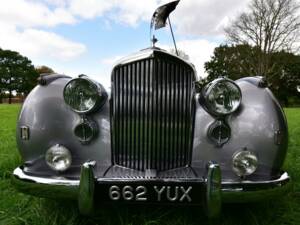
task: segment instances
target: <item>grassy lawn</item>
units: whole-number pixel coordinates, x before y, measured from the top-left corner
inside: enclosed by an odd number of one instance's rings
[[[16,105],[0,105],[0,225],[65,225],[78,224],[82,225],[93,224],[119,224],[123,225],[136,224],[150,225],[159,224],[173,225],[192,224],[211,224],[206,219],[201,208],[193,207],[176,208],[168,207],[139,207],[133,206],[111,207],[99,208],[95,217],[86,218],[79,216],[77,209],[76,202],[65,202],[42,199],[24,195],[15,191],[10,182],[10,175],[12,171],[20,162],[15,141],[15,129],[17,116],[20,106]],[[283,225],[284,224],[300,224],[300,109],[286,109],[289,126],[290,137],[289,152],[284,168],[291,174],[294,181],[294,191],[289,195],[271,202],[267,202],[254,204],[232,205],[224,205],[220,222],[218,224],[244,225],[261,224]]]

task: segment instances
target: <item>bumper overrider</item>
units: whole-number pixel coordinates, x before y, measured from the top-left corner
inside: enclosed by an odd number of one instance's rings
[[[291,188],[290,176],[284,171],[279,178],[272,180],[255,182],[253,181],[228,182],[222,182],[221,170],[219,165],[215,163],[209,163],[207,167],[207,173],[205,178],[189,180],[185,179],[159,179],[153,178],[147,179],[137,178],[133,179],[113,178],[95,178],[94,173],[95,162],[86,162],[81,167],[81,171],[80,180],[72,180],[61,177],[51,178],[38,177],[26,175],[22,167],[16,168],[13,173],[12,180],[17,189],[25,193],[32,194],[43,197],[52,198],[64,198],[77,200],[79,209],[82,214],[88,215],[93,212],[95,202],[108,203],[124,202],[127,203],[170,203],[196,205],[203,203],[206,209],[208,217],[213,218],[220,214],[222,203],[233,203],[252,202],[271,199],[286,194]]]

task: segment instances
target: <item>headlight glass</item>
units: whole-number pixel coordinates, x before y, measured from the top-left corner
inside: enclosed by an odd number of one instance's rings
[[[72,159],[70,151],[68,149],[61,145],[56,145],[54,146],[53,146],[47,150],[45,158],[47,165],[51,168],[56,171],[64,171],[68,169],[71,165],[72,163]]]
[[[220,78],[207,85],[204,89],[204,93],[203,94],[205,102],[205,104],[207,108],[211,113],[219,115],[227,115],[237,110],[240,105],[242,97],[241,91],[239,87],[231,80],[223,78]]]
[[[65,87],[64,90],[64,94],[63,92],[65,102],[76,112],[81,113],[87,113],[92,111],[99,107],[103,101],[102,101],[105,97],[102,92],[101,87],[92,81],[85,77],[83,78],[79,78],[71,80]]]
[[[236,174],[237,175],[241,177],[247,176],[252,174],[257,170],[258,164],[258,159],[256,155],[252,152],[248,151],[241,151],[234,154],[233,159],[232,166],[233,164],[233,170]]]

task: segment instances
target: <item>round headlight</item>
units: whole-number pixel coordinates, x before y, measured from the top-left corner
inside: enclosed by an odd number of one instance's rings
[[[257,169],[258,165],[258,161],[257,156],[253,153],[249,151],[241,151],[234,154],[233,158],[232,167],[233,165],[233,170],[236,174],[237,175],[241,177],[247,176],[253,174]]]
[[[76,112],[81,113],[87,113],[93,111],[94,111],[100,107],[101,107],[106,98],[106,95],[102,87],[98,84],[92,81],[86,77],[81,77],[72,80],[65,86],[63,94],[65,102]]]
[[[59,145],[54,145],[56,146],[53,146],[47,150],[45,158],[47,165],[51,168],[56,171],[64,171],[68,169],[71,165],[72,163],[72,159],[71,154],[69,150],[63,146]]]
[[[214,114],[221,115],[227,115],[237,110],[241,103],[242,97],[241,91],[239,87],[236,85],[234,81],[225,78],[221,78],[212,82],[206,86],[203,90],[203,98],[204,96],[205,105],[210,112]]]

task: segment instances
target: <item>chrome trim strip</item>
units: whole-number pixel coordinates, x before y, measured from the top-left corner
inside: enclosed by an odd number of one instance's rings
[[[33,183],[50,185],[67,186],[79,186],[79,180],[70,180],[63,177],[59,177],[47,178],[38,177],[26,175],[20,167],[17,167],[13,172],[13,176],[14,176],[20,180],[28,181],[29,182]]]
[[[222,192],[222,203],[232,203],[255,202],[267,199],[277,198],[275,197],[283,196],[291,190],[292,184],[290,177],[285,171],[279,178],[275,180],[256,182],[252,181],[230,182],[222,182],[221,192]],[[69,180],[63,177],[42,178],[40,177],[26,175],[22,169],[22,167],[18,167],[13,171],[12,181],[15,187],[22,192],[42,197],[51,198],[56,199],[58,198],[79,199],[79,180]],[[199,180],[193,179],[190,180],[186,179],[143,179],[121,179],[99,178],[93,180],[100,185],[104,183],[125,182],[142,182],[140,181],[148,182],[159,181],[168,183],[185,182],[197,182],[207,186],[208,179],[206,180],[200,178]],[[90,184],[92,179],[88,179]],[[82,166],[84,167],[88,165],[87,164]],[[91,178],[90,173],[88,173],[90,178]],[[90,172],[89,168],[87,172]]]
[[[193,64],[189,61],[175,55],[163,49],[155,47],[156,48],[151,48],[143,49],[138,52],[132,54],[128,56],[122,58],[118,60],[114,63],[112,68],[133,62],[147,58],[152,57],[155,52],[159,52],[167,54],[184,62],[191,66],[195,72],[195,75],[197,75],[194,64]]]
[[[81,168],[80,182],[78,196],[78,206],[79,210],[82,215],[91,215],[93,212],[94,208],[94,204],[95,184],[95,180],[93,168],[96,164],[96,162],[87,162],[82,165]]]
[[[20,167],[18,167],[13,171],[13,175],[19,179],[22,180],[30,182],[42,184],[59,185],[66,185],[79,186],[80,181],[78,180],[70,180],[63,177],[59,177],[45,178],[33,176],[26,175]],[[222,182],[222,186],[239,185],[251,184],[255,185],[266,184],[275,184],[289,181],[290,177],[287,172],[284,172],[279,178],[275,180],[265,181],[247,181],[247,180],[239,182],[232,182],[228,181]],[[168,182],[187,181],[195,181],[202,182],[205,180],[197,179],[163,179],[153,179],[155,178],[149,179],[141,178],[131,179],[125,178],[121,180],[124,181],[134,181],[132,180],[141,181],[149,180],[162,181]],[[100,182],[120,181],[120,179],[118,178],[98,178],[97,181]],[[222,190],[227,191],[233,189],[227,188],[222,189]]]
[[[221,212],[222,200],[221,180],[222,180],[221,174],[221,170],[219,165],[211,162],[208,165],[207,173],[206,188],[206,206],[207,214],[208,218],[215,218],[219,216]]]
[[[248,184],[253,185],[258,184],[256,185],[265,184],[273,184],[285,182],[285,181],[290,180],[290,177],[287,172],[283,172],[281,176],[278,179],[266,181],[251,181],[245,180],[238,182],[234,182],[228,181],[222,182],[222,185],[243,185]]]

